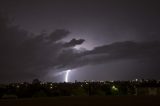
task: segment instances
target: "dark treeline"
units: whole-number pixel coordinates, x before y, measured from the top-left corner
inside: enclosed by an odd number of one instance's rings
[[[103,96],[116,95],[120,96],[125,95],[138,95],[140,94],[145,95],[149,94],[154,95],[160,95],[157,93],[160,93],[160,82],[155,80],[145,80],[125,81],[107,81],[93,82],[89,81],[70,83],[54,83],[50,82],[44,83],[40,82],[38,79],[34,79],[32,83],[26,83],[28,82],[20,83],[0,84],[0,98],[23,98],[42,97],[47,97],[66,96]],[[146,90],[149,89],[149,91]],[[148,92],[147,94],[145,93]]]

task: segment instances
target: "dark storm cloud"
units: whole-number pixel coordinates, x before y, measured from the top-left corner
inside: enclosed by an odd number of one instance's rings
[[[143,57],[141,58],[146,57],[147,57],[160,56],[158,55],[160,51],[160,42],[158,41],[142,42],[126,41],[123,42],[117,42],[109,45],[105,45],[100,47],[97,47],[93,50],[88,53],[91,54],[96,54],[107,53],[111,55],[111,57],[115,57],[122,58],[120,57],[125,58],[123,57],[129,58],[140,57],[138,58]]]
[[[50,34],[50,35],[46,38],[52,42],[55,42],[62,39],[67,36],[70,32],[66,30],[60,29],[59,29],[55,31]]]
[[[136,60],[146,60],[146,59],[151,61],[153,62],[149,65],[151,66],[160,59],[160,42],[158,41],[142,42],[127,41],[123,42],[118,42],[108,45],[106,45],[94,48],[93,50],[88,51],[84,51],[80,53],[72,52],[71,51],[71,50],[63,52],[64,53],[59,56],[60,60],[62,60],[61,64],[63,64],[61,68],[77,68],[83,66],[97,64],[106,63],[114,61],[135,59]]]
[[[68,47],[72,47],[77,45],[81,45],[85,40],[84,39],[80,39],[76,40],[77,39],[73,39],[69,42],[64,44],[66,45],[63,46]]]
[[[71,47],[78,45],[80,45],[86,40],[82,39],[73,39],[68,42],[62,42],[61,40],[66,37],[67,37],[70,32],[67,30],[62,29],[58,29],[49,34],[45,33],[45,32],[38,35],[31,34],[24,30],[20,29],[16,26],[11,25],[6,19],[1,16],[0,19],[0,57],[0,80],[16,80],[20,79],[24,80],[37,77],[42,78],[48,73],[51,68],[53,73],[58,70],[60,71],[64,71],[64,69],[70,69],[78,68],[82,66],[98,64],[121,60],[130,59],[150,59],[153,63],[149,64],[151,65],[158,62],[160,58],[160,42],[158,41],[135,42],[133,41],[118,42],[102,46],[96,47],[92,50],[76,50]]]
[[[19,28],[18,27],[11,24],[9,22],[5,17],[1,16],[0,17],[0,52],[0,80],[6,79],[10,80],[27,79],[35,77],[39,77],[44,75],[46,74],[48,69],[52,67],[59,66],[57,65],[61,64],[57,58],[58,55],[63,53],[62,51],[66,49],[66,47],[70,46],[74,47],[72,46],[83,43],[84,40],[77,40],[73,39],[69,42],[68,43],[64,42],[58,42],[62,39],[66,37],[69,33],[69,31],[67,30],[62,29],[58,29],[54,31],[50,34],[44,33],[39,34],[41,35],[37,35],[31,34],[26,31]]]

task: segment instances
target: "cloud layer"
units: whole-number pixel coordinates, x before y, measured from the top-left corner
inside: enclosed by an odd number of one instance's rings
[[[160,41],[140,42],[129,41],[121,42],[116,42],[108,45],[104,45],[99,47],[96,47],[92,50],[86,50],[82,51],[76,50],[73,47],[77,45],[80,45],[86,40],[82,39],[77,39],[73,38],[68,42],[62,42],[61,40],[69,35],[70,31],[63,29],[58,29],[49,34],[45,33],[38,35],[31,34],[24,30],[20,29],[16,26],[11,25],[3,16],[0,16],[0,54],[0,81],[8,81],[10,80],[15,81],[19,79],[24,80],[35,78],[41,78],[49,73],[49,70],[52,70],[53,72],[62,71],[65,69],[72,69],[77,68],[88,65],[98,64],[121,60],[130,59],[149,59],[154,62],[159,61],[160,57]]]

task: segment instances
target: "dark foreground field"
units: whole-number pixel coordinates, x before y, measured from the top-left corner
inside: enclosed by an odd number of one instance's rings
[[[4,100],[0,100],[0,106],[119,106],[117,105],[124,106],[160,106],[160,97],[153,97],[149,96],[144,97],[140,96],[139,97],[133,96],[116,96],[112,97],[111,96],[107,97],[63,97],[47,98],[43,98],[25,99],[20,99]]]

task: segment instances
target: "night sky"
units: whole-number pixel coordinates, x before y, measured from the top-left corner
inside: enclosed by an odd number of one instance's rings
[[[1,0],[0,3],[0,82],[32,81],[35,77],[43,81],[49,81],[58,82],[65,81],[66,70],[71,70],[68,74],[68,80],[72,81],[76,80],[80,81],[87,80],[129,80],[138,78],[141,79],[160,79],[160,8],[158,0]]]

